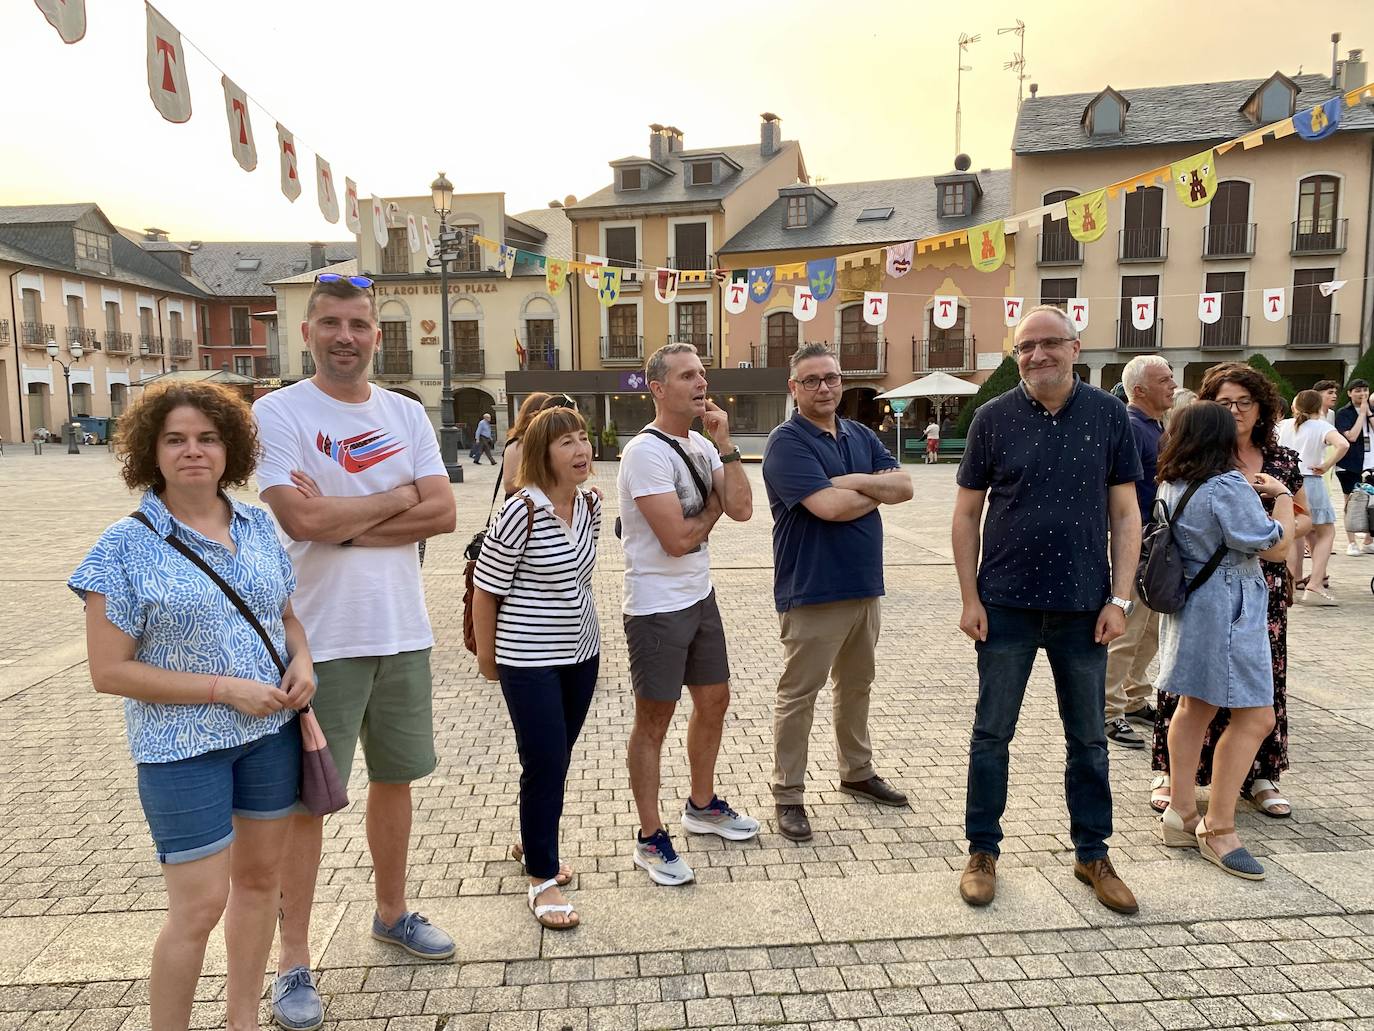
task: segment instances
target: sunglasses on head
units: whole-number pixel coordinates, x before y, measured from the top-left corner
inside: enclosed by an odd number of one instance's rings
[[[565,393],[560,396],[552,396],[541,405],[541,410],[548,410],[558,408],[572,409],[576,410],[578,406],[576,401]]]
[[[345,276],[335,273],[322,273],[316,276],[316,283],[332,283],[346,281],[356,288],[363,289],[371,289],[374,285],[374,281],[361,275]]]

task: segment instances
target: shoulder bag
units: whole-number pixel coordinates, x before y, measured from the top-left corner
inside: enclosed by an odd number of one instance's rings
[[[693,482],[701,496],[704,507],[709,500],[710,491],[684,450],[674,438],[652,427],[646,426],[640,433],[649,433],[666,443],[677,453],[687,468]],[[618,539],[622,537],[622,520],[618,515],[614,525],[614,534]]]

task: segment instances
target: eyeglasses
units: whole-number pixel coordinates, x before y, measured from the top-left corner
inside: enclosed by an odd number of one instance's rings
[[[831,373],[824,376],[811,375],[800,380],[793,380],[807,392],[815,392],[822,383],[828,388],[835,389],[842,383],[842,375],[835,373]]]
[[[1237,399],[1229,399],[1223,400],[1219,399],[1215,402],[1234,411],[1247,412],[1255,407],[1256,401],[1252,398],[1246,397]]]
[[[353,276],[345,276],[335,273],[320,273],[316,278],[316,283],[332,283],[346,281],[356,288],[363,289],[371,289],[374,285],[374,281],[361,275]]]
[[[1047,351],[1055,351],[1074,341],[1070,338],[1046,338],[1039,340],[1025,340],[1014,346],[1013,351],[1020,356],[1030,356],[1038,346]]]

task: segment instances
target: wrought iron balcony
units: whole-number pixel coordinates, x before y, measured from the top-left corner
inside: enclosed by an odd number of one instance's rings
[[[165,352],[164,338],[160,335],[140,334],[140,353],[147,356],[163,356]]]
[[[316,372],[316,366],[314,358],[309,350],[302,350],[301,354],[302,362],[302,368],[301,373],[303,378],[308,378],[314,376]]]
[[[637,365],[643,363],[643,337],[638,335],[613,334],[599,337],[601,361],[609,365]]]
[[[253,376],[258,379],[274,379],[280,377],[280,364],[279,357],[275,355],[269,356],[255,356],[253,360]]]
[[[1323,347],[1335,345],[1339,342],[1339,314],[1330,312],[1293,314],[1289,317],[1288,346],[1293,347]]]
[[[710,358],[713,353],[712,347],[713,339],[712,334],[707,333],[675,334],[669,333],[666,339],[666,343],[687,343],[692,345],[696,348],[698,355],[704,359]]]
[[[1248,339],[1250,319],[1248,316],[1234,315],[1223,315],[1215,324],[1201,324],[1200,341],[1199,347],[1204,350],[1240,350],[1248,346]]]
[[[468,347],[456,347],[453,352],[453,376],[479,378],[485,375],[485,360],[484,349]]]
[[[1168,227],[1148,227],[1119,230],[1119,262],[1147,262],[1162,261],[1167,257],[1168,243]]]
[[[104,334],[104,349],[107,353],[116,354],[127,354],[131,352],[132,346],[130,333],[112,330],[106,330]]]
[[[377,377],[389,379],[410,379],[412,375],[412,360],[413,352],[409,350],[396,350],[392,351],[380,350],[374,354],[373,372]]]
[[[879,344],[854,343],[846,344],[842,342],[839,349],[840,363],[842,373],[853,376],[876,376],[885,374],[886,364],[886,342]]]
[[[1080,265],[1083,261],[1081,244],[1068,231],[1038,234],[1037,263],[1042,266],[1063,265]]]
[[[171,346],[171,354],[174,359],[183,360],[191,358],[193,350],[193,343],[190,339],[173,337],[169,338]]]
[[[959,373],[975,371],[976,337],[971,334],[965,337],[954,337],[912,340],[912,360],[913,372],[920,373],[938,371]]]
[[[1291,255],[1312,254],[1332,254],[1343,253],[1347,248],[1346,240],[1348,219],[1329,219],[1317,219],[1297,220],[1292,223],[1292,239],[1290,251]]]
[[[67,326],[65,332],[68,347],[74,344],[78,344],[88,350],[94,350],[99,348],[99,339],[96,330],[73,326]]]
[[[21,332],[21,342],[25,347],[45,348],[49,339],[55,339],[55,327],[51,324],[25,321],[20,324]]]
[[[1249,257],[1254,256],[1257,231],[1256,223],[1216,224],[1208,223],[1203,230],[1203,243],[1202,258],[1207,259]]]
[[[1145,330],[1137,330],[1129,319],[1117,320],[1116,329],[1117,349],[1123,351],[1150,351],[1162,347],[1163,335],[1163,319],[1157,316],[1152,326]]]
[[[557,350],[552,347],[536,347],[530,348],[527,352],[527,369],[533,371],[557,371],[559,367],[559,355]]]

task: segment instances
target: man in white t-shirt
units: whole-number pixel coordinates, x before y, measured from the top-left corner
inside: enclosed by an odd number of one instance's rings
[[[655,420],[627,444],[621,456],[618,482],[625,561],[623,615],[635,701],[635,718],[626,758],[640,823],[633,860],[658,884],[679,885],[693,880],[693,872],[675,851],[659,811],[661,747],[685,684],[692,695],[693,710],[686,739],[692,786],[681,819],[684,831],[716,834],[729,840],[746,840],[758,834],[759,821],[736,812],[714,792],[715,767],[729,698],[729,670],[724,631],[711,580],[707,537],[722,514],[742,523],[752,515],[752,490],[731,440],[727,414],[707,399],[706,373],[693,345],[680,343],[663,346],[649,358],[646,372],[656,411]],[[699,417],[710,439],[689,429]]]
[[[370,279],[324,274],[311,292],[301,332],[318,368],[313,378],[265,395],[254,404],[263,454],[257,473],[260,495],[276,516],[299,583],[292,603],[310,639],[318,687],[313,706],[344,784],[360,737],[368,769],[367,835],[375,879],[376,906],[371,935],[421,958],[446,959],[455,952],[452,938],[406,907],[406,878],[412,815],[411,784],[435,769],[429,658],[433,640],[421,581],[417,542],[455,529],[455,502],[430,420],[419,402],[369,384],[367,373],[380,337]],[[321,854],[323,819],[301,811],[293,819],[282,875],[281,947],[272,998],[275,1022],[286,1028],[318,1028],[324,1015],[311,975],[309,922]]]
[[[924,430],[926,442],[926,447],[924,460],[926,464],[938,464],[938,451],[940,436],[940,428],[934,417]]]

